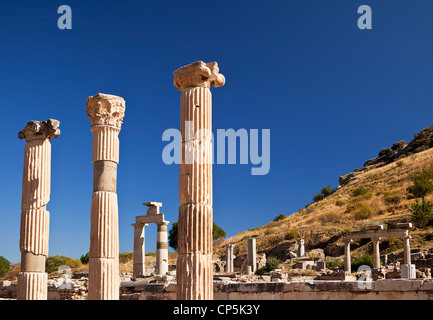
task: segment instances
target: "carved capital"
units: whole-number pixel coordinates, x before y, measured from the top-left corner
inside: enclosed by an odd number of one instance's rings
[[[37,140],[43,140],[47,139],[56,138],[61,134],[59,129],[60,123],[58,120],[50,119],[43,121],[32,121],[28,122],[26,126],[20,131],[18,135],[19,139],[25,139],[26,141]]]
[[[120,130],[123,120],[125,111],[125,100],[122,98],[117,96],[99,93],[96,95],[88,98],[86,104],[86,109],[87,115],[90,119],[92,127],[97,126],[110,126],[116,128]]]
[[[219,87],[225,85],[225,77],[219,73],[219,70],[217,62],[205,63],[202,61],[198,61],[191,64],[184,66],[173,72],[174,78],[174,85],[177,89],[182,90],[189,87],[203,87],[209,89],[212,84],[215,87]]]

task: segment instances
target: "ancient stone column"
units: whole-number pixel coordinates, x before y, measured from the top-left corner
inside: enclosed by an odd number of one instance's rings
[[[45,209],[50,199],[51,167],[51,138],[57,138],[60,134],[59,126],[60,122],[56,120],[51,119],[44,121],[34,121],[28,122],[25,128],[19,132],[18,137],[26,140],[25,147],[22,192],[21,215],[20,241],[21,261],[21,271],[18,275],[17,300],[47,300],[47,275],[45,272],[45,262],[48,255],[49,231],[49,212]]]
[[[93,136],[93,146],[92,161],[94,165],[94,178],[91,212],[91,229],[89,263],[89,281],[88,300],[119,300],[119,268],[118,207],[116,190],[117,178],[117,165],[119,161],[119,141],[118,137],[125,111],[125,101],[120,97],[100,93],[87,99],[86,106],[87,115],[90,119]]]
[[[305,249],[304,240],[302,239],[298,239],[298,257],[302,257],[305,256]]]
[[[229,272],[234,272],[234,267],[233,263],[234,257],[234,244],[229,244],[227,245],[226,256],[226,271]]]
[[[133,263],[133,277],[141,276],[145,274],[145,230],[146,224],[135,223],[131,225],[134,226],[134,240]]]
[[[373,268],[375,269],[379,269],[380,267],[380,251],[379,249],[380,239],[381,241],[380,237],[374,237],[376,238],[372,238],[373,242],[373,251],[374,249],[373,256]]]
[[[346,239],[344,243],[344,251],[345,255],[344,260],[344,265],[346,274],[350,275],[351,273],[351,261],[350,244],[354,241],[350,239]]]
[[[411,260],[410,243],[410,239],[413,238],[409,235],[402,237],[402,239],[404,243],[404,264],[406,264],[410,265],[411,264]]]
[[[161,275],[165,275],[168,270],[168,244],[167,227],[169,223],[168,221],[164,221],[161,223],[157,223],[157,241],[156,264],[156,274]]]
[[[256,250],[256,239],[248,239],[247,244],[247,266],[249,266],[251,267],[251,271],[253,274],[256,270],[257,262],[256,255],[257,257]]]
[[[180,202],[178,224],[178,240],[177,281],[177,300],[208,300],[213,299],[212,239],[213,219],[212,176],[212,100],[210,86],[218,87],[224,85],[226,79],[219,72],[217,62],[207,63],[199,61],[176,70],[173,74],[175,87],[181,91],[181,118],[182,152],[180,168],[179,196]]]

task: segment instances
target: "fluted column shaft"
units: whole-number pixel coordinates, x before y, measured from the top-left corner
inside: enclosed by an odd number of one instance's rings
[[[117,180],[117,165],[119,161],[119,141],[118,136],[125,111],[125,103],[122,98],[104,94],[98,94],[87,99],[86,108],[87,114],[91,121],[91,130],[93,134],[93,142],[92,161],[94,165],[92,202],[91,209],[91,219],[89,265],[89,283],[88,300],[119,300],[119,247],[118,224],[118,203],[116,190]]]
[[[212,199],[212,99],[210,89],[211,83],[215,86],[223,86],[225,79],[219,72],[216,62],[207,64],[200,61],[178,69],[174,73],[174,84],[181,92],[181,114],[182,156],[180,167],[179,195],[180,201],[178,224],[178,240],[177,281],[177,299],[182,300],[208,300],[213,299],[212,239],[213,220]]]
[[[21,260],[21,271],[18,275],[17,300],[47,300],[47,275],[45,272],[45,262],[48,255],[49,229],[49,212],[45,209],[50,199],[51,167],[51,137],[57,138],[60,134],[59,123],[57,120],[50,119],[42,122],[36,121],[31,121],[27,125],[19,134],[19,139],[26,139],[24,159],[21,211],[20,242]]]

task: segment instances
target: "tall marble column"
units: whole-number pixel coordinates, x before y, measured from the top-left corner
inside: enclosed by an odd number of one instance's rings
[[[133,277],[141,276],[145,274],[145,228],[148,224],[136,223],[131,225],[134,226],[134,242],[133,249],[134,247],[133,256]]]
[[[120,97],[100,93],[96,95],[88,98],[86,104],[86,111],[91,123],[91,130],[93,134],[93,144],[92,161],[94,165],[92,206],[91,207],[91,225],[89,267],[89,287],[88,300],[119,300],[119,268],[118,207],[116,188],[117,180],[117,165],[119,161],[119,141],[118,137],[125,112],[125,101]]]
[[[45,272],[45,262],[48,255],[49,231],[49,212],[45,209],[50,199],[51,167],[51,138],[57,138],[60,134],[59,126],[60,122],[56,120],[51,119],[44,121],[34,121],[28,122],[25,128],[19,132],[18,137],[26,140],[25,147],[22,192],[21,215],[20,241],[21,261],[21,271],[18,275],[17,300],[47,300],[47,275]]]
[[[234,257],[234,244],[228,244],[226,249],[226,271],[229,272],[234,272],[234,267],[233,263]]]
[[[156,274],[161,275],[165,275],[168,270],[168,244],[167,227],[170,222],[164,221],[157,224],[157,241],[156,264]]]
[[[220,74],[217,62],[207,63],[199,61],[180,68],[173,73],[175,87],[181,91],[181,112],[182,156],[180,167],[179,190],[180,202],[178,224],[177,294],[177,300],[213,300],[212,237],[213,220],[212,179],[212,99],[210,89],[211,85],[218,87],[224,85],[226,79]]]
[[[350,244],[354,241],[350,239],[346,239],[344,243],[344,252],[345,254],[344,259],[344,263],[345,273],[349,275],[351,275],[351,259]]]
[[[373,242],[373,251],[374,249],[373,256],[373,268],[375,269],[379,269],[380,267],[380,252],[379,247],[381,238],[379,237],[374,237],[376,238],[372,238]]]

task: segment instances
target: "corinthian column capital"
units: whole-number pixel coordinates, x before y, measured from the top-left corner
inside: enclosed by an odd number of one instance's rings
[[[114,127],[120,131],[123,120],[125,112],[125,100],[122,98],[117,96],[106,94],[98,93],[97,95],[89,97],[86,102],[86,109],[87,115],[90,119],[92,127],[99,126],[107,126]]]
[[[44,121],[32,121],[28,122],[26,126],[20,131],[18,135],[19,139],[25,139],[26,141],[37,140],[43,140],[47,139],[51,140],[52,137],[57,138],[60,134],[59,126],[61,126],[59,120],[49,119]]]
[[[174,85],[178,90],[182,90],[189,87],[201,87],[209,89],[212,84],[215,87],[219,87],[225,85],[225,77],[219,73],[219,70],[217,62],[205,63],[202,61],[198,61],[191,64],[182,67],[173,72],[174,78]]]

